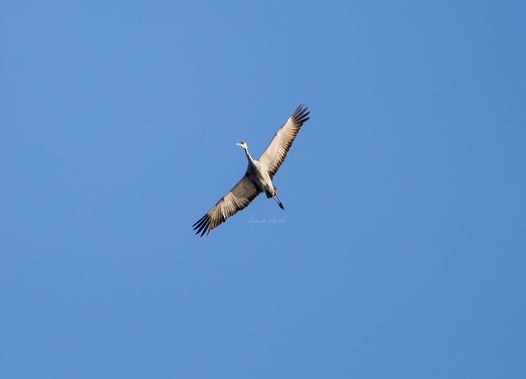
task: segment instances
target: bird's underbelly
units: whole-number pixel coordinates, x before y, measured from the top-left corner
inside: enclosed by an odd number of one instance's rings
[[[275,195],[275,189],[273,184],[269,176],[261,173],[253,173],[255,174],[250,176],[256,186],[269,197],[271,197]]]

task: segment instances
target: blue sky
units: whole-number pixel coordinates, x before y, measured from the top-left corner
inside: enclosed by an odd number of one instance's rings
[[[1,1],[0,11],[0,378],[525,378],[526,298],[526,147],[526,6],[518,1],[193,2],[147,1]],[[247,161],[235,142],[246,140],[253,155],[258,157],[274,133],[299,103],[306,103],[312,112],[275,180],[286,212],[262,196],[206,238],[194,237],[191,227],[244,173]]]

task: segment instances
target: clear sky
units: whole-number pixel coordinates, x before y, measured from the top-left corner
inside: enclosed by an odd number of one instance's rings
[[[526,5],[521,1],[382,1],[302,2],[58,1],[0,1],[0,378],[229,378],[526,378]],[[245,140],[254,156],[260,155],[276,130],[300,102],[310,106],[311,114],[274,181],[287,211],[262,196],[206,238],[197,238],[190,227],[243,175],[247,161],[235,142]]]

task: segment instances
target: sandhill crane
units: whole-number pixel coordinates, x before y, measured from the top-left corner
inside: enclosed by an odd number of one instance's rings
[[[301,127],[309,118],[309,109],[301,104],[292,114],[285,123],[276,133],[264,152],[258,160],[253,159],[248,150],[247,144],[243,141],[236,144],[243,149],[248,160],[248,166],[245,174],[231,190],[223,197],[200,219],[192,226],[197,235],[203,236],[225,221],[234,214],[248,206],[250,202],[262,192],[266,194],[267,198],[274,198],[282,210],[285,208],[277,195],[276,188],[273,184],[272,179],[283,162],[295,138]]]

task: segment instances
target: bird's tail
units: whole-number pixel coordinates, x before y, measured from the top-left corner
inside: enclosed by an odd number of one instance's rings
[[[273,197],[281,209],[283,210],[285,209],[283,204],[277,195],[276,193]]]

